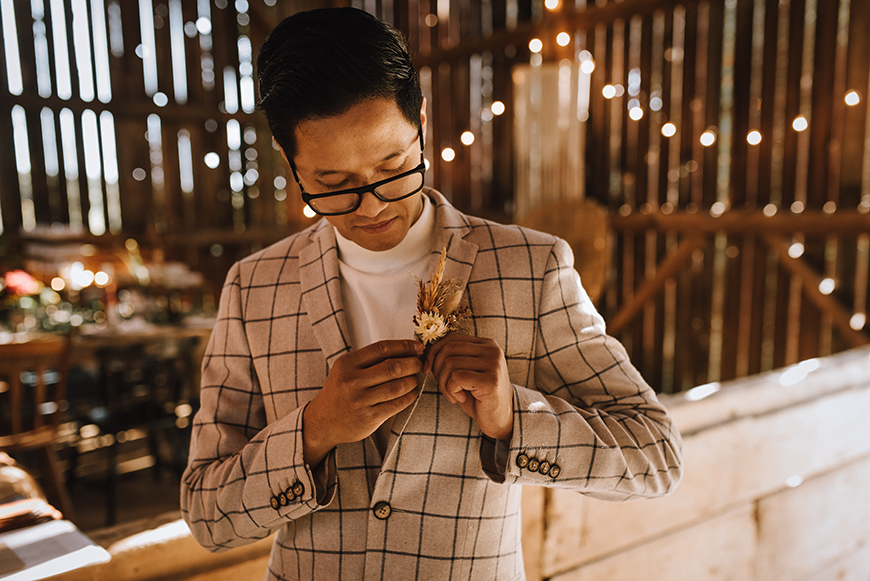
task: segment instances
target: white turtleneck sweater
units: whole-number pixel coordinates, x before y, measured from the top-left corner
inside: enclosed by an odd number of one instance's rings
[[[380,252],[368,250],[345,238],[336,230],[342,297],[353,350],[381,340],[392,339],[412,339],[414,335],[413,317],[416,311],[417,291],[417,279],[427,280],[435,226],[435,211],[429,198],[423,194],[423,210],[420,217],[412,226],[403,240],[394,248]],[[391,417],[372,435],[383,458],[393,421]]]

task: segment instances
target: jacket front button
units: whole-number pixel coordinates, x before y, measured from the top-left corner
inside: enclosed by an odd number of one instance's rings
[[[386,502],[381,501],[376,504],[373,509],[373,513],[376,518],[380,520],[384,520],[388,518],[391,514],[391,506]]]
[[[516,459],[516,463],[519,468],[525,468],[529,463],[529,457],[525,454],[519,454]]]

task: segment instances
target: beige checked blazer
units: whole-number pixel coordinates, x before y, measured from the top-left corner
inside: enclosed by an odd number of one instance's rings
[[[612,501],[667,495],[682,477],[681,438],[652,391],[629,361],[621,344],[605,334],[604,323],[581,287],[568,244],[554,236],[463,215],[434,190],[424,191],[436,205],[437,237],[431,253],[434,268],[441,248],[447,247],[446,277],[467,281],[464,300],[472,312],[469,333],[494,339],[504,351],[514,388],[514,427],[511,442],[496,442],[483,435],[474,422],[438,392],[432,381],[423,381],[416,403],[397,415],[383,460],[371,438],[335,448],[315,471],[303,463],[301,432],[303,407],[316,395],[335,359],[351,349],[341,298],[335,231],[325,220],[237,263],[229,272],[221,298],[218,319],[203,362],[201,408],[194,421],[190,461],[182,481],[182,510],[193,534],[204,547],[217,552],[248,543],[277,531],[266,579],[309,580],[511,580],[524,578],[520,539],[520,484],[562,487]]]

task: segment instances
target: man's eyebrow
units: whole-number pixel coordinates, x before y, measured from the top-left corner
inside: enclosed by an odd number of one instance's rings
[[[345,174],[349,172],[339,170],[315,169],[313,173],[314,177],[318,179],[324,177],[337,174]],[[391,152],[377,163],[381,164],[391,160],[407,152],[410,146],[403,149],[401,149]]]

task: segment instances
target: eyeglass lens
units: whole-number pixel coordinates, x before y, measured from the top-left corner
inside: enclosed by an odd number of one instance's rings
[[[401,177],[378,186],[374,191],[377,197],[383,201],[392,201],[400,199],[413,193],[422,188],[424,178],[422,172],[417,172]],[[311,199],[308,204],[317,212],[330,214],[348,212],[355,208],[361,194],[355,193],[349,193],[319,198]]]

